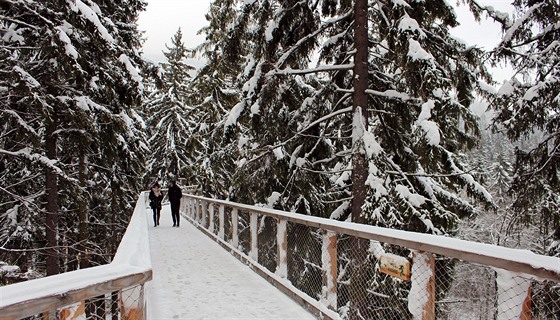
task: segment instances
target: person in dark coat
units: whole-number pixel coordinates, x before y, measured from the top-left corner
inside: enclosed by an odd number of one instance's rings
[[[160,186],[158,182],[156,182],[152,187],[149,195],[150,205],[151,209],[152,207],[153,213],[154,227],[158,226],[159,224],[161,210],[162,206],[163,194],[161,191]]]
[[[175,181],[170,181],[168,185],[168,196],[171,208],[171,212],[173,221],[173,227],[179,227],[180,223],[180,216],[179,211],[180,205],[180,201],[182,197],[182,193],[181,188],[177,185]]]

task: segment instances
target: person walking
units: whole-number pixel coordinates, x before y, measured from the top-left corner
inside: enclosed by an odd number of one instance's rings
[[[157,227],[159,224],[160,216],[162,205],[163,195],[161,191],[159,183],[156,181],[152,187],[149,195],[150,205],[153,211],[153,215],[154,227]]]
[[[180,216],[179,211],[180,205],[180,201],[182,197],[182,193],[181,188],[177,185],[175,181],[170,181],[168,184],[168,198],[170,203],[171,209],[171,213],[173,221],[173,227],[180,227]]]

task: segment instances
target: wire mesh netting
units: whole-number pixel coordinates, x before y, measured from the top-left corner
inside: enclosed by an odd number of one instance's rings
[[[238,244],[237,249],[246,255],[249,255],[251,248],[251,240],[250,217],[250,213],[239,210],[237,211],[238,219]]]
[[[293,223],[288,223],[287,232],[288,236],[287,259],[288,280],[297,288],[317,300],[321,300],[322,289],[323,285],[322,252],[322,234],[320,229],[315,228]]]
[[[77,302],[60,308],[25,318],[27,320],[65,320],[84,319],[93,320],[97,319],[102,320],[124,320],[129,319],[142,320],[146,319],[144,305],[144,285],[139,285],[127,289],[97,296],[86,300]]]
[[[337,312],[342,319],[384,319],[388,320],[419,319],[481,320],[540,319],[560,320],[560,283],[548,280],[537,280],[533,277],[443,256],[412,250],[408,248],[335,232],[292,222],[284,222],[272,217],[258,213],[216,206],[214,213],[214,234],[219,235],[220,222],[224,231],[223,239],[235,247],[242,253],[249,256],[255,245],[252,238],[256,235],[257,262],[271,272],[288,280],[298,290],[321,303],[325,307]],[[221,209],[225,214],[222,222],[218,216]],[[252,215],[256,216],[256,223],[251,220]]]

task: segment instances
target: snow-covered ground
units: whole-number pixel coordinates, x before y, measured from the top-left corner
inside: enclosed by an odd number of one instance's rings
[[[294,301],[274,287],[189,223],[186,219],[182,218],[180,228],[173,228],[169,206],[164,205],[159,226],[153,227],[151,210],[147,209],[147,214],[153,270],[153,280],[147,284],[148,315],[151,320],[174,319],[182,320],[201,319],[209,320],[214,319],[228,320],[239,319],[315,319],[315,317]]]

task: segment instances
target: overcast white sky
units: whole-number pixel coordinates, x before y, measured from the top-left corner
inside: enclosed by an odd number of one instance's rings
[[[139,29],[145,31],[146,42],[144,44],[144,56],[149,59],[160,62],[165,60],[162,51],[167,51],[165,45],[171,43],[171,39],[180,26],[183,34],[183,40],[187,48],[192,48],[199,44],[204,40],[203,36],[196,34],[200,29],[208,24],[205,18],[205,14],[207,13],[210,6],[211,0],[147,0],[148,5],[146,10],[140,15],[139,22]]]
[[[144,45],[144,56],[151,60],[160,62],[165,60],[162,51],[166,49],[165,44],[170,44],[171,38],[180,26],[183,33],[183,39],[187,48],[192,48],[201,43],[205,38],[201,35],[197,35],[198,31],[207,24],[205,16],[213,0],[146,0],[148,4],[147,10],[140,15],[139,28],[145,32],[146,41]],[[499,28],[492,23],[488,22],[480,24],[474,22],[471,15],[465,7],[459,7],[456,12],[463,25],[454,30],[454,34],[469,44],[477,44],[488,48],[498,41],[500,34]],[[513,0],[479,0],[479,2],[492,6],[501,11],[510,11],[510,4]],[[452,5],[455,1],[449,1]]]

